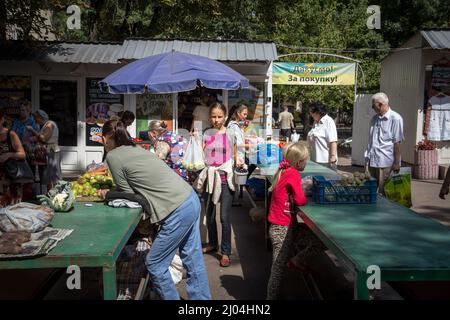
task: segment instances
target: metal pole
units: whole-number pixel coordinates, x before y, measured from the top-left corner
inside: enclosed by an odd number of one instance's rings
[[[362,62],[360,61],[355,59],[340,55],[326,53],[316,52],[297,52],[299,53],[294,53],[282,55],[279,55],[278,58],[280,58],[295,55],[319,55],[330,56],[339,58],[352,61],[358,63]]]
[[[172,99],[173,117],[173,132],[175,132],[175,134],[178,134],[178,93],[172,93]]]
[[[266,93],[266,100],[264,113],[265,113],[266,137],[271,137],[272,135],[272,108],[273,104],[272,83],[272,75],[273,61],[271,61],[269,67],[267,74],[268,77]]]
[[[357,94],[357,90],[358,74],[358,65],[355,65],[355,81],[354,96],[354,102],[355,104]]]

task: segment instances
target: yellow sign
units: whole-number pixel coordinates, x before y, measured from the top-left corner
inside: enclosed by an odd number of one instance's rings
[[[295,85],[326,85],[330,86],[343,85],[355,85],[355,77],[356,63],[274,63],[273,65],[272,84]]]

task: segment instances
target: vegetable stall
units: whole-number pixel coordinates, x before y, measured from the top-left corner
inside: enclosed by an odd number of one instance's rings
[[[363,197],[362,201],[352,197],[350,201],[339,201],[339,197],[330,197],[330,195],[342,194],[332,188],[331,193],[324,194],[328,199],[319,197],[318,193],[322,186],[317,184],[317,179],[324,181],[338,181],[347,184],[347,189],[349,184],[348,177],[344,180],[334,171],[310,161],[301,175],[305,181],[308,176],[316,181],[311,190],[314,196],[309,198],[309,204],[297,208],[298,219],[300,224],[305,224],[322,242],[328,249],[332,251],[355,276],[355,299],[370,299],[370,294],[367,284],[367,279],[373,274],[369,271],[372,266],[380,268],[380,281],[450,281],[450,256],[447,251],[450,246],[450,230],[445,226],[427,217],[421,216],[406,207],[375,193],[375,199]],[[273,179],[274,170],[265,169],[267,186]],[[370,191],[371,183],[369,179],[362,185],[358,187],[362,193],[365,188]],[[344,194],[342,199],[350,199]],[[356,186],[352,185],[350,190]]]

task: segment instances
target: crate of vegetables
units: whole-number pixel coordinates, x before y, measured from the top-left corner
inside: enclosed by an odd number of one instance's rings
[[[314,201],[320,204],[365,204],[376,203],[377,199],[377,181],[364,173],[355,172],[352,176],[344,176],[339,179],[333,180],[329,180],[322,176],[313,176],[313,197]]]

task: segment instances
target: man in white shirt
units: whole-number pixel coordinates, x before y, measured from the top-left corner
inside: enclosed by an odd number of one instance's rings
[[[284,111],[279,114],[279,117],[278,121],[280,124],[281,133],[280,131],[281,136],[286,137],[284,138],[289,138],[291,134],[291,130],[295,127],[293,122],[294,118],[292,114],[288,111],[288,106],[284,106]]]
[[[201,104],[196,106],[193,112],[193,120],[191,128],[191,131],[195,131],[199,133],[200,135],[206,129],[210,127],[209,105],[210,99],[209,95],[205,94],[204,94],[201,99]]]
[[[404,140],[403,129],[403,120],[401,116],[390,108],[389,104],[389,100],[386,94],[380,92],[372,96],[372,107],[376,114],[372,119],[370,124],[369,139],[367,150],[365,151],[366,169],[378,182],[379,193],[384,194],[384,185],[385,181],[389,176],[392,171],[399,172],[401,164],[401,156],[400,143]]]

